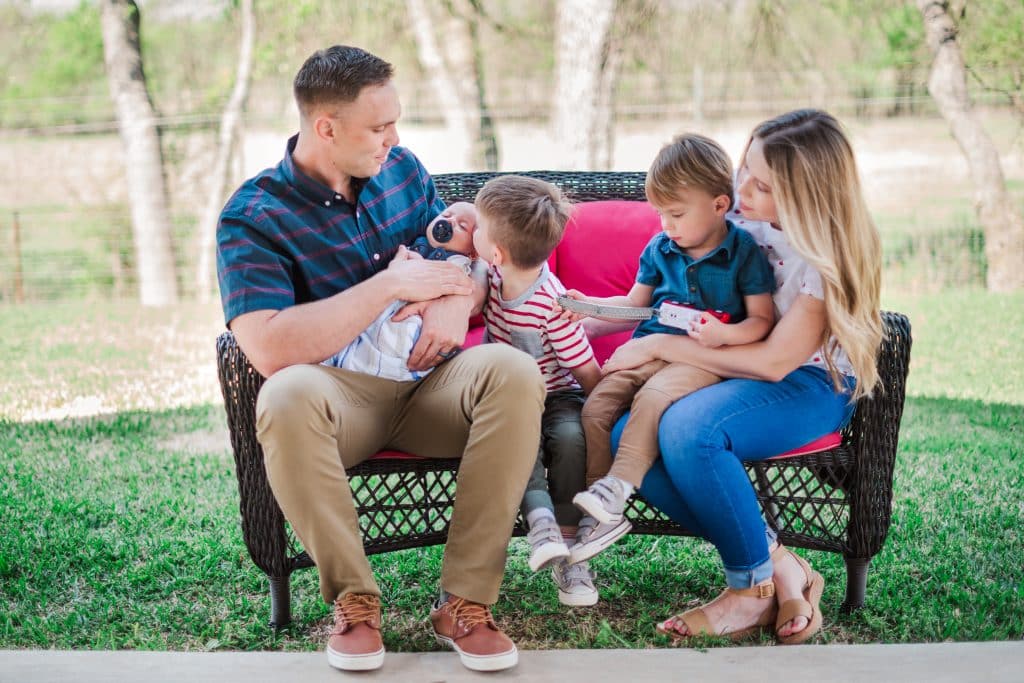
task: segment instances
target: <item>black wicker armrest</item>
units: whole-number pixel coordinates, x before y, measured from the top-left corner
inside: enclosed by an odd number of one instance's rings
[[[218,368],[236,466],[240,498],[240,508],[243,537],[255,564],[269,576],[287,576],[293,568],[289,555],[283,515],[267,482],[262,449],[256,438],[255,413],[256,399],[265,378],[252,367],[230,332],[224,332],[217,340]]]
[[[849,556],[869,559],[879,551],[886,538],[890,524],[893,487],[893,473],[905,396],[911,346],[910,322],[904,314],[883,311],[884,340],[878,356],[878,366],[881,383],[872,398],[860,400],[846,435],[854,455],[853,466],[847,486],[850,498]]]

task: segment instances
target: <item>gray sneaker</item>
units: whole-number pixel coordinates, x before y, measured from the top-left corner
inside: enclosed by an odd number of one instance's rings
[[[557,560],[563,560],[569,556],[569,549],[563,539],[561,531],[555,520],[549,518],[539,519],[529,531],[527,537],[532,549],[528,562],[530,569],[535,572],[550,565]]]
[[[576,543],[571,547],[568,562],[575,564],[588,560],[610,546],[629,531],[633,525],[622,516],[617,524],[603,524],[587,515],[581,519],[576,536]]]
[[[599,594],[594,584],[595,575],[586,560],[574,564],[570,564],[564,560],[555,564],[551,570],[552,577],[558,587],[558,597],[561,604],[569,606],[592,606],[598,602]]]
[[[598,480],[587,489],[575,495],[572,502],[576,507],[603,524],[617,524],[622,520],[626,499],[620,483],[612,477],[607,476]]]

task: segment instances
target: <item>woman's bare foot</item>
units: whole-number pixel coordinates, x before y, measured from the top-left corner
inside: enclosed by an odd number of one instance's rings
[[[804,590],[808,582],[808,577],[799,563],[790,553],[786,552],[774,556],[773,563],[774,574],[773,578],[775,585],[777,602],[781,605],[791,599],[802,599]],[[777,631],[778,637],[786,637],[800,632],[807,628],[809,624],[808,617],[798,616],[782,625]],[[770,548],[774,552],[778,546]]]
[[[746,631],[763,623],[767,611],[775,609],[775,597],[769,593],[767,597],[746,596],[727,590],[714,599],[701,607],[713,633],[717,635],[726,635]],[[660,629],[677,638],[689,637],[694,635],[681,617],[683,615],[676,615],[662,623]],[[771,590],[771,580],[757,585],[767,587],[766,593]]]

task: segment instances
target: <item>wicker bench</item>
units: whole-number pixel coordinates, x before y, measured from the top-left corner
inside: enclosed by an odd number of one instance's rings
[[[878,359],[882,385],[875,398],[860,401],[839,445],[820,452],[746,464],[766,518],[786,545],[842,553],[847,567],[845,609],[858,608],[864,603],[868,564],[884,543],[890,523],[893,473],[911,344],[909,320],[899,313],[882,312],[886,336]],[[289,529],[266,480],[262,450],[255,436],[255,403],[264,378],[252,368],[229,331],[217,339],[218,366],[238,478],[243,537],[254,562],[270,578],[271,624],[280,628],[290,621],[290,574],[297,569],[314,566]],[[445,543],[453,502],[458,459],[373,458],[348,471],[367,555]],[[563,188],[578,202],[615,199],[644,200],[644,173],[530,172]],[[686,531],[635,496],[627,512],[636,534],[688,536]],[[433,179],[445,201],[473,200],[478,189],[495,173],[437,175]],[[524,535],[521,519],[514,534]]]

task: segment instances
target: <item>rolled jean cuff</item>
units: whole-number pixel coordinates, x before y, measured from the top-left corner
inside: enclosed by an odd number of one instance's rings
[[[527,490],[524,495],[521,504],[521,508],[524,516],[535,509],[545,508],[554,512],[554,506],[549,493],[545,490]]]
[[[752,587],[771,578],[774,572],[771,557],[752,569],[733,569],[725,568],[726,583],[730,588],[741,589]],[[770,547],[777,541],[778,533],[766,524],[765,533],[768,546]]]
[[[749,588],[772,578],[773,574],[773,565],[770,558],[762,563],[751,569],[725,569],[726,582],[728,587],[736,589],[740,589]]]

